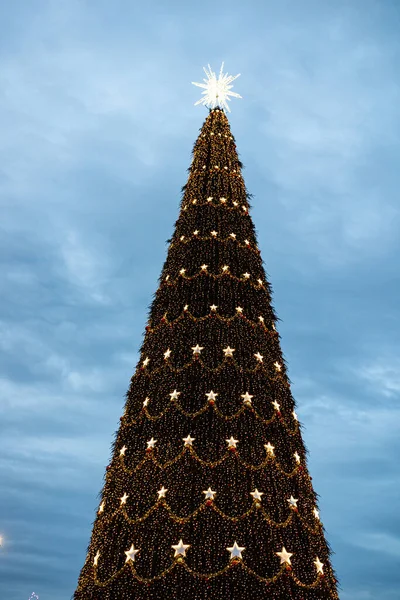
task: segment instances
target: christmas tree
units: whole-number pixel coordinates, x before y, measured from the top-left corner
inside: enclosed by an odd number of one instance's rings
[[[193,159],[174,232],[150,312],[139,362],[126,395],[125,409],[114,443],[86,560],[74,596],[75,600],[133,600],[234,599],[315,600],[338,599],[336,578],[330,562],[330,554],[306,462],[306,452],[275,324],[277,320],[271,301],[271,289],[262,264],[240,162],[226,113],[233,80],[221,70],[218,80],[211,69],[206,73],[202,103],[210,109],[193,149]]]

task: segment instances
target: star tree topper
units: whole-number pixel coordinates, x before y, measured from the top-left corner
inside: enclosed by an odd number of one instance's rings
[[[229,76],[223,73],[224,62],[222,63],[218,79],[208,64],[208,71],[204,66],[203,69],[206,75],[207,79],[203,79],[204,83],[191,82],[193,85],[205,89],[202,93],[203,97],[195,103],[195,106],[201,104],[209,108],[214,108],[218,107],[223,108],[230,112],[227,102],[231,100],[230,96],[238,98],[242,97],[234,92],[230,91],[232,87],[231,83],[241,75]]]

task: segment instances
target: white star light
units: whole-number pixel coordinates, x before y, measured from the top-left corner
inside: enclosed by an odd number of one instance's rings
[[[255,354],[254,355],[260,363],[261,362],[263,361],[263,356],[258,352],[259,353]]]
[[[216,491],[212,491],[210,487],[206,490],[202,492],[205,494],[205,498],[208,499],[213,500],[216,493]]]
[[[139,549],[135,549],[133,543],[128,551],[125,551],[125,553],[127,557],[125,562],[133,561],[134,563],[135,559],[135,555],[139,552]]]
[[[317,571],[317,573],[319,573],[323,574],[323,564],[325,564],[321,562],[317,556],[315,561],[313,561],[316,567]]]
[[[282,564],[286,563],[290,565],[291,564],[290,557],[294,554],[292,553],[288,553],[283,545],[281,552],[276,552],[275,554],[280,557],[280,564]]]
[[[236,448],[236,444],[238,443],[238,440],[235,440],[232,435],[230,438],[225,441],[228,443],[228,448]]]
[[[171,398],[171,402],[173,400],[177,400],[179,395],[182,393],[180,391],[179,393],[176,389],[171,393],[169,394]]]
[[[280,405],[276,400],[272,402],[272,404],[277,411],[281,410],[280,409]]]
[[[164,486],[162,486],[162,488],[157,492],[158,496],[158,499],[164,498],[166,493],[168,490],[164,488]]]
[[[210,305],[211,312],[212,311],[216,311],[218,307],[214,304],[212,305]]]
[[[194,438],[192,438],[189,433],[189,435],[185,438],[183,438],[184,444],[186,446],[192,446],[192,442],[196,439]]]
[[[100,554],[98,550],[94,558],[93,564],[96,566],[97,566],[99,557],[100,557]]]
[[[98,512],[101,513],[104,511],[105,502],[103,500],[101,504],[100,504]]]
[[[250,494],[256,502],[257,501],[261,501],[261,497],[264,493],[263,492],[259,492],[256,487],[255,491],[250,493]]]
[[[204,83],[191,82],[193,85],[205,89],[202,93],[203,97],[195,103],[195,106],[201,104],[209,108],[213,108],[220,107],[230,111],[227,101],[230,101],[230,96],[238,98],[242,97],[234,92],[230,91],[232,87],[231,83],[241,75],[232,76],[228,76],[228,74],[223,74],[224,63],[222,63],[218,79],[208,64],[208,71],[204,66],[203,69],[206,75],[207,79],[203,79]]]
[[[317,508],[314,508],[313,511],[314,515],[316,519],[320,520],[320,514]]]
[[[164,353],[164,358],[165,360],[169,358],[171,354],[171,350],[168,348]]]
[[[225,549],[231,553],[231,559],[236,558],[242,559],[242,551],[246,550],[245,549],[244,547],[239,547],[235,541],[233,546]]]
[[[154,448],[157,441],[158,440],[154,440],[153,436],[151,439],[152,440],[147,441],[147,449],[151,449]]]
[[[186,556],[186,551],[190,546],[183,543],[182,538],[179,543],[176,545],[172,545],[172,547],[175,551],[174,555],[175,557],[180,555],[182,556]]]
[[[126,504],[126,501],[129,496],[128,496],[125,491],[124,494],[120,499],[121,506],[123,504]]]
[[[275,448],[269,441],[267,445],[266,443],[264,446],[268,453],[273,456],[274,454],[274,448]]]
[[[236,350],[228,346],[227,348],[223,349],[224,354],[225,352],[225,357],[233,357],[233,352]]]
[[[294,498],[292,495],[287,501],[289,504],[291,508],[297,508],[297,505],[298,499],[294,499]]]
[[[243,402],[246,404],[251,405],[251,400],[252,402],[253,395],[250,395],[247,391],[246,393],[241,395],[241,398],[243,398]]]
[[[120,456],[124,456],[127,448],[125,445],[120,449]]]
[[[143,402],[143,405],[145,408],[148,404],[150,399],[149,399],[147,396]]]
[[[205,394],[207,397],[208,401],[212,401],[211,400],[215,401],[218,394],[219,393],[214,393],[213,391],[209,391],[211,392]]]
[[[203,351],[204,347],[200,347],[197,343],[195,347],[192,347],[193,353],[195,355],[200,355],[202,349]]]
[[[294,456],[297,463],[300,463],[300,457],[297,451],[296,453],[295,451]]]

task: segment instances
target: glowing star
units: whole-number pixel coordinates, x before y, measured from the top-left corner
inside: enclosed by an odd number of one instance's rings
[[[238,202],[237,201],[233,201],[233,204],[236,208],[238,206]],[[234,170],[233,172],[235,172]]]
[[[216,491],[212,491],[210,487],[209,486],[208,490],[203,491],[203,494],[205,494],[205,499],[213,500],[216,493]]]
[[[180,241],[182,241],[186,238],[185,237],[183,234],[180,238]]]
[[[268,444],[265,444],[264,447],[267,451],[269,455],[274,456],[274,450],[275,446],[273,446],[269,441]]]
[[[264,321],[264,317],[260,316],[259,317],[259,321],[263,323]]]
[[[164,358],[165,360],[169,358],[171,354],[171,350],[168,348],[164,353]]]
[[[174,557],[178,556],[182,556],[185,557],[186,555],[186,550],[191,546],[183,543],[182,538],[177,545],[172,545],[172,548],[175,550]]]
[[[178,272],[182,275],[184,275],[184,274],[186,271],[187,270],[183,268]]]
[[[205,348],[204,347],[200,347],[198,344],[194,347],[192,347],[193,353],[195,355],[200,355],[201,351]]]
[[[294,498],[292,495],[287,501],[289,504],[291,508],[297,508],[297,505],[298,499],[294,499]]]
[[[125,553],[127,557],[125,562],[129,562],[130,561],[134,562],[135,560],[135,556],[139,551],[139,549],[135,549],[133,543],[128,551],[125,551]]]
[[[101,504],[100,504],[98,512],[101,513],[104,511],[105,503],[103,500]],[[1,546],[1,542],[0,544]]]
[[[231,233],[230,236],[231,237],[234,239],[236,239],[236,234],[235,233]]]
[[[144,361],[143,362],[143,366],[147,366],[150,360],[149,357],[146,357]]]
[[[150,400],[147,396],[143,402],[143,405],[145,408],[148,404]]]
[[[214,197],[207,197],[207,202],[212,202],[213,198]]]
[[[120,449],[120,456],[124,456],[127,448],[125,445]]]
[[[259,352],[253,355],[256,357],[259,362],[262,362],[263,361],[263,357]]]
[[[261,501],[261,497],[263,494],[263,492],[259,492],[256,487],[255,491],[250,493],[250,494],[256,502],[257,501]]]
[[[120,503],[121,505],[126,504],[126,501],[129,496],[129,495],[125,494],[127,493],[125,491],[124,494],[120,499]]]
[[[289,565],[291,565],[290,557],[294,554],[292,553],[288,553],[283,545],[281,552],[277,552],[275,553],[279,558],[280,556],[280,564],[284,564],[285,563]]]
[[[162,498],[164,498],[166,493],[168,490],[164,488],[164,486],[162,486],[162,488],[158,491],[157,492],[159,501]]]
[[[231,85],[233,81],[237,79],[240,75],[232,76],[223,73],[224,62],[222,62],[218,80],[210,65],[208,65],[208,71],[204,66],[203,69],[206,75],[207,79],[203,79],[204,83],[191,82],[193,85],[205,89],[202,93],[203,97],[195,103],[195,106],[201,104],[212,109],[218,107],[223,108],[230,112],[227,102],[232,98],[229,97],[241,98],[241,96],[237,93],[230,91],[233,86]]]
[[[317,571],[317,573],[319,573],[323,574],[323,564],[325,563],[320,562],[320,561],[317,555],[315,562],[313,561],[316,567]]]
[[[189,307],[189,306],[187,303],[184,307],[184,311],[187,311]]]
[[[273,405],[276,410],[279,411],[280,409],[280,405],[276,400],[272,402]]]
[[[235,541],[232,547],[229,547],[225,549],[231,553],[230,559],[241,559],[242,557],[242,553],[245,549],[245,547],[239,547]]]
[[[253,395],[250,395],[247,391],[246,393],[241,395],[241,398],[243,398],[243,402],[247,404],[251,404],[251,401],[253,397]]]
[[[94,566],[97,566],[98,565],[98,561],[100,556],[100,554],[98,550],[95,556],[93,562]]]
[[[220,197],[220,202],[222,203],[226,203],[227,201],[228,200],[224,197]],[[227,167],[224,167],[224,169],[227,169]]]
[[[225,357],[233,357],[233,352],[236,350],[228,346],[227,348],[223,349],[223,351],[225,355]]]
[[[205,271],[206,269],[207,271],[208,265],[204,264],[202,265],[201,266],[201,270]]]
[[[154,440],[153,436],[147,443],[147,449],[152,449],[154,448],[157,441],[158,440]]]
[[[243,274],[243,277],[246,279],[250,278],[250,274],[247,272]]]
[[[257,281],[261,287],[263,285],[263,281],[260,279],[257,280]]]
[[[214,304],[210,306],[211,311],[216,311],[218,307]]]
[[[300,457],[298,453],[296,451],[294,454],[295,459],[297,463],[300,463]]]
[[[196,439],[194,438],[192,438],[189,433],[189,435],[185,438],[183,438],[184,444],[186,446],[192,446],[192,442]]]
[[[316,519],[320,520],[320,514],[317,508],[314,508],[313,511],[314,515]]]
[[[214,238],[215,237],[217,236],[218,232],[214,230],[211,232],[211,234]]]
[[[293,410],[292,414],[294,419],[297,421],[298,419],[296,412]]]
[[[200,231],[196,230],[193,232],[193,235],[197,236],[199,232]]]
[[[237,308],[236,306],[236,311],[241,314],[243,312],[243,308],[239,306]]]
[[[229,270],[229,266],[228,265],[224,265],[222,268],[222,269],[223,272],[227,272]]]
[[[171,393],[169,394],[171,398],[171,401],[179,399],[178,398],[178,397],[181,393],[182,392],[178,392],[176,389]]]
[[[228,448],[236,448],[236,444],[238,443],[238,440],[236,440],[231,436],[230,438],[225,441],[228,443]]]
[[[249,240],[245,239],[244,242],[247,246],[248,245],[250,244]]]
[[[207,397],[208,401],[215,401],[216,397],[217,397],[218,393],[213,393],[215,392],[211,391],[210,392],[205,394]]]
[[[275,365],[277,371],[281,371],[281,367],[282,368],[280,364],[279,362],[278,364],[277,360],[274,364],[274,367]]]

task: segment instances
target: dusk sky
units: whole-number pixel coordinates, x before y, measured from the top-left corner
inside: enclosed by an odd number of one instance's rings
[[[0,597],[6,600],[28,600],[33,591],[43,600],[70,600],[84,560],[112,442],[124,404],[124,396],[137,363],[148,312],[166,254],[191,159],[191,150],[209,110],[195,104],[202,92],[190,83],[202,80],[208,62],[217,72],[223,60],[228,74],[242,73],[233,86],[244,99],[232,99],[229,119],[243,164],[246,187],[253,196],[251,212],[273,297],[283,351],[309,455],[308,463],[340,584],[340,600],[399,600],[400,596],[400,301],[400,68],[400,2],[396,0],[261,0],[202,2],[113,0],[16,0],[0,3],[0,531]]]

